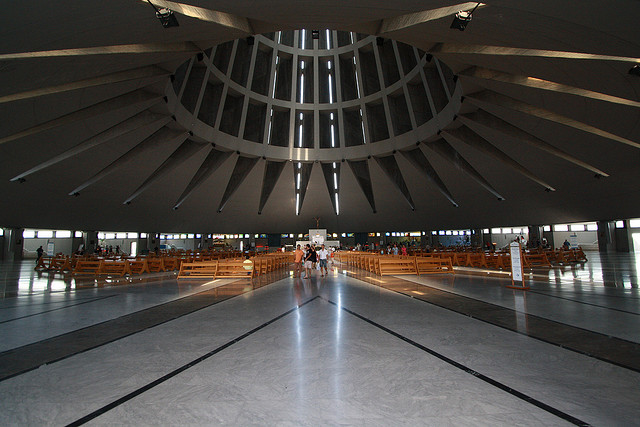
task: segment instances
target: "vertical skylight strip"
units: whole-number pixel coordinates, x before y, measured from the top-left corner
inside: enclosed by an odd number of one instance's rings
[[[300,89],[299,87],[300,95],[300,103],[304,103],[304,74],[303,72],[300,76]]]
[[[356,81],[357,93],[358,98],[361,98],[359,83],[358,73],[355,55],[354,54],[353,61]]]
[[[333,103],[333,91],[332,76],[330,73],[328,77],[329,89],[329,103]]]
[[[272,137],[272,127],[273,113],[273,109],[272,107],[270,114],[268,131],[268,135],[267,144],[270,145]]]
[[[337,173],[335,172],[333,173],[334,181],[334,189],[337,190],[338,190]]]
[[[300,194],[298,193],[296,193],[296,215],[299,215],[299,208]]]
[[[298,144],[299,148],[302,148],[303,134],[303,128],[302,121],[299,126],[299,139]]]
[[[327,49],[331,49],[331,37],[330,30],[328,29],[326,30],[327,44]]]
[[[302,29],[304,30],[301,30],[301,49],[305,49],[306,30]]]
[[[279,56],[276,56],[274,75],[272,97],[275,98],[276,85],[277,79],[278,70]]]
[[[334,124],[332,124],[330,125],[331,133],[331,147],[335,147],[335,135]]]
[[[336,209],[336,215],[339,215],[339,205],[338,192],[334,193]]]
[[[364,126],[364,122],[362,110],[361,108],[360,110],[361,123],[363,138],[363,143],[365,144],[367,143],[366,139],[366,135]]]
[[[301,173],[299,171],[297,174],[297,178],[296,189],[299,190],[300,188]]]

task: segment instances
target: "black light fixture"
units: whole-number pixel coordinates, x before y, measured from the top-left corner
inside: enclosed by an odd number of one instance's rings
[[[255,42],[255,38],[252,36],[250,36],[246,38],[247,45],[252,46],[253,46]]]
[[[628,71],[629,74],[637,76],[640,76],[640,65],[636,64]]]
[[[461,31],[464,31],[468,23],[471,21],[473,12],[478,8],[481,3],[479,3],[470,11],[459,11],[454,17],[454,19],[450,27],[452,29],[457,29]]]
[[[160,21],[164,28],[177,27],[179,26],[177,19],[172,10],[168,8],[157,8],[150,0],[146,0],[153,8],[156,12],[156,16]]]
[[[312,30],[312,39],[314,39],[318,40],[319,38],[319,30]]]
[[[385,39],[382,37],[378,37],[377,36],[376,41],[377,46],[383,46],[384,44]]]

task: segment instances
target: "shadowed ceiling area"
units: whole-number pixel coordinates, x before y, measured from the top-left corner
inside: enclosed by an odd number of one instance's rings
[[[63,8],[40,0],[26,4],[15,2],[3,8],[6,23],[0,30],[0,192],[4,200],[0,224],[12,227],[200,232],[296,232],[308,229],[319,216],[323,227],[338,231],[430,230],[619,219],[637,216],[640,209],[640,72],[632,67],[640,63],[637,23],[640,7],[636,1],[494,2],[480,4],[464,31],[450,28],[457,11],[474,9],[476,2],[420,1],[234,1],[151,2],[157,8],[170,8],[180,25],[164,29],[149,2],[131,0],[66,2]]]

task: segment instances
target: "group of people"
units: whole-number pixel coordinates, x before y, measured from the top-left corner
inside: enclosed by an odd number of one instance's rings
[[[399,255],[405,255],[406,257],[407,253],[408,255],[407,248],[403,243],[399,248],[398,245],[394,243],[393,246],[390,244],[387,245],[386,253],[388,254]],[[380,251],[383,253],[384,255],[384,251]]]
[[[304,251],[299,244],[294,252],[295,256],[294,262],[295,264],[295,277],[301,277],[303,265],[305,270],[305,274],[304,279],[311,279],[311,273],[317,266],[321,273],[321,277],[328,276],[328,264],[329,252],[323,243],[320,250],[316,250],[316,248],[310,244],[306,244]]]

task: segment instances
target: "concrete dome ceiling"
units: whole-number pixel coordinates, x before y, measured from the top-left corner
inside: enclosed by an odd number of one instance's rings
[[[149,3],[131,0],[103,2],[83,0],[57,5],[39,1],[5,6],[0,42],[0,114],[0,190],[5,204],[0,213],[0,225],[41,228],[205,232],[298,232],[315,225],[314,217],[320,217],[321,226],[337,231],[420,230],[553,223],[638,216],[640,171],[640,76],[628,72],[640,59],[636,18],[640,13],[640,4],[634,1],[528,2],[498,1],[479,5],[465,31],[449,28],[457,10],[471,10],[477,4],[436,1],[379,1],[152,2],[174,10],[180,26],[163,29]]]

